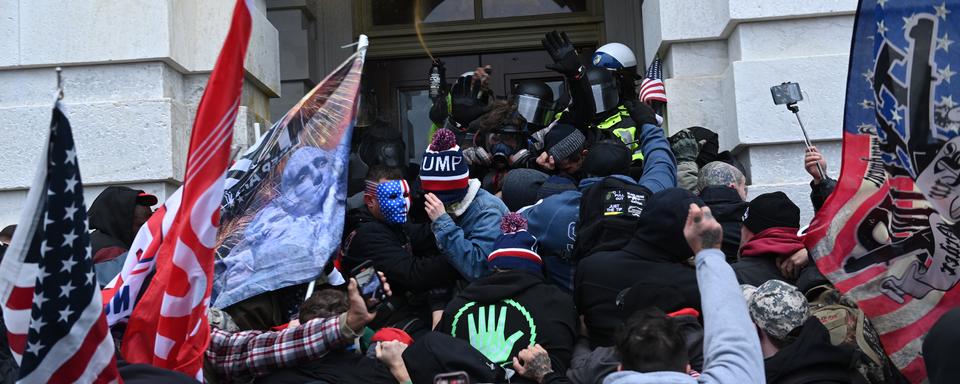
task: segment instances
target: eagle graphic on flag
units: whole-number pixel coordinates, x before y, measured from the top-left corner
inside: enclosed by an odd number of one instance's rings
[[[960,47],[951,48],[954,38],[960,35],[960,1],[902,0],[862,0],[858,11],[849,67],[843,137],[843,165],[838,187],[811,223],[806,242],[820,270],[843,292],[855,300],[877,329],[888,356],[910,381],[918,382],[927,378],[920,352],[923,336],[945,311],[960,304],[960,238],[958,234],[960,214],[960,103],[960,79],[953,79],[960,64]]]

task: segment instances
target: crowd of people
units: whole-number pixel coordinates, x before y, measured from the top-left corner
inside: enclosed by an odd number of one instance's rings
[[[905,381],[884,353],[878,337],[862,313],[820,274],[801,238],[801,209],[782,191],[748,197],[744,167],[728,152],[719,152],[717,134],[704,127],[689,127],[667,137],[656,109],[663,106],[638,100],[636,61],[629,49],[616,43],[599,48],[587,65],[564,34],[551,32],[542,43],[554,62],[548,67],[565,77],[563,94],[557,96],[541,81],[522,82],[502,101],[488,87],[489,67],[466,72],[452,87],[436,83],[429,144],[416,168],[403,165],[403,144],[394,138],[373,144],[354,183],[340,247],[304,301],[307,288],[299,285],[259,295],[228,307],[209,309],[212,332],[204,369],[205,380],[217,383],[434,383],[435,378],[445,383],[896,383]],[[109,186],[89,207],[91,239],[98,280],[103,286],[118,274],[137,231],[158,199],[137,189]],[[931,383],[949,382],[957,368],[948,362],[958,314],[955,310],[942,318],[923,347]],[[801,156],[812,178],[810,200],[818,210],[837,182],[816,171],[828,163],[814,146]],[[351,274],[357,267],[373,265],[386,297],[368,298]],[[0,347],[1,375],[17,373],[6,346]],[[163,382],[193,382],[191,378],[170,372]],[[438,60],[432,69],[445,79],[445,65]],[[0,242],[8,243],[13,227],[0,232]],[[115,339],[123,339],[122,329],[113,329]]]

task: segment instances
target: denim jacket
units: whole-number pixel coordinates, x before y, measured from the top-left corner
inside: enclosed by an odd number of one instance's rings
[[[500,224],[502,216],[508,213],[508,209],[500,199],[480,188],[480,181],[471,178],[467,197],[461,202],[466,205],[455,209],[454,212],[441,215],[432,225],[438,248],[447,256],[450,262],[467,280],[472,281],[488,274],[487,257],[494,249],[494,243],[501,233]]]

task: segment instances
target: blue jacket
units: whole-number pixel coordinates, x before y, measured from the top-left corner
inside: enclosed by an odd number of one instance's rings
[[[572,261],[568,259],[573,249],[577,222],[579,218],[579,208],[582,191],[601,180],[601,177],[583,179],[579,185],[579,190],[562,192],[542,200],[536,204],[521,211],[528,222],[528,231],[538,239],[541,255],[544,259],[548,277],[551,282],[567,290],[572,293],[574,272]],[[645,156],[644,171],[638,182],[625,175],[611,175],[626,182],[638,184],[647,188],[653,193],[676,186],[676,161],[663,130],[655,125],[645,124],[641,130],[641,149]]]
[[[432,229],[436,238],[438,248],[445,254],[450,262],[467,280],[472,281],[489,274],[486,258],[494,249],[494,243],[501,233],[500,227],[501,217],[509,212],[504,203],[498,198],[484,190],[480,189],[478,184],[476,194],[465,210],[455,218],[448,214],[443,214],[432,225]]]

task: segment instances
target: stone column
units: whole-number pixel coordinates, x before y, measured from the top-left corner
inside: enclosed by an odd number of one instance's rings
[[[808,183],[810,178],[803,168],[803,140],[795,117],[783,106],[774,106],[769,90],[770,86],[789,81],[801,83],[805,100],[799,103],[800,112],[812,140],[829,160],[829,175],[836,178],[840,169],[840,143],[849,51],[857,0],[789,1],[751,0],[646,0],[643,5],[644,55],[648,64],[657,52],[664,60],[664,77],[669,99],[666,124],[670,133],[695,125],[707,127],[720,134],[720,150],[732,150],[748,169],[749,197],[776,190],[783,190],[799,205],[805,222],[812,217]]]
[[[0,1],[0,139],[0,226],[17,222],[20,204],[30,183],[49,124],[56,83],[54,67],[63,66],[64,100],[74,132],[87,204],[107,185],[128,185],[158,195],[163,202],[182,182],[190,132],[195,112],[228,29],[235,1],[229,0],[181,1],[132,0],[111,2],[95,1],[66,2],[52,0]],[[253,30],[247,57],[242,106],[235,124],[235,152],[253,143],[253,122],[269,125],[269,99],[280,93],[277,32],[264,15],[265,1],[254,1]]]

